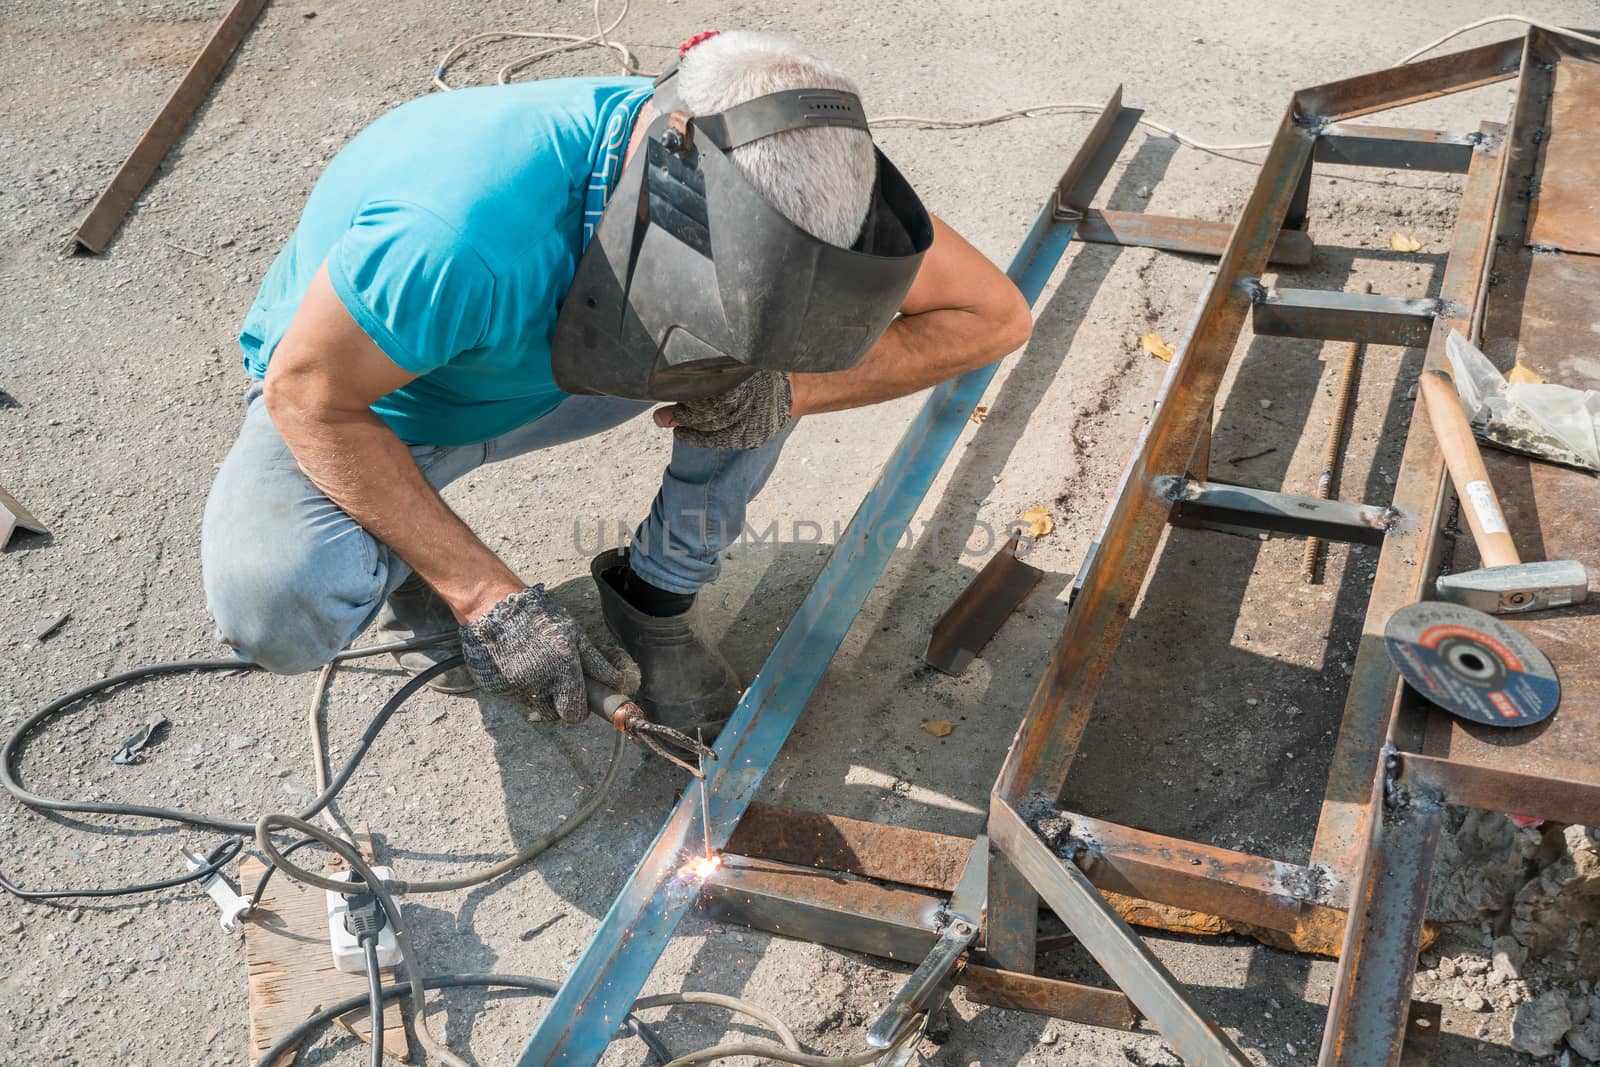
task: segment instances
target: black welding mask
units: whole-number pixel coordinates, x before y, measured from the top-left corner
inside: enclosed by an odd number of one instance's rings
[[[754,189],[729,154],[736,147],[788,130],[819,126],[869,127],[857,96],[823,88],[777,92],[710,115],[688,116],[675,91],[672,68],[657,79],[655,112],[643,143],[621,175],[564,300],[551,345],[555,381],[565,392],[661,401],[695,399],[734,388],[758,369],[830,373],[855,366],[894,318],[932,241],[932,223],[915,193],[886,157],[876,152],[876,179],[862,234],[851,249],[831,245],[796,226]]]

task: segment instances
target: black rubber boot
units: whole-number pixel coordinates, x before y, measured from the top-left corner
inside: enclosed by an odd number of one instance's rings
[[[444,632],[457,632],[459,625],[443,599],[418,574],[412,573],[392,592],[380,611],[377,621],[379,640],[383,642],[404,640]],[[394,657],[402,668],[414,675],[444,659],[460,653],[459,642],[452,643],[395,653]],[[474,692],[478,684],[463,664],[429,680],[428,687],[453,695]]]
[[[628,571],[627,553],[620,549],[601,554],[591,562],[591,571],[600,594],[602,611],[608,628],[639,666],[641,677],[638,701],[653,720],[693,735],[698,727],[707,743],[714,738],[736,705],[743,689],[737,674],[717,649],[700,638],[690,624],[690,611],[663,617],[649,615],[629,604],[620,590]]]

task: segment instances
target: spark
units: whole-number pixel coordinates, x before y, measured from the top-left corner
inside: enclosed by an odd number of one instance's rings
[[[709,854],[704,856],[697,856],[692,859],[679,870],[680,877],[702,881],[712,876],[720,867],[723,859],[717,854]]]

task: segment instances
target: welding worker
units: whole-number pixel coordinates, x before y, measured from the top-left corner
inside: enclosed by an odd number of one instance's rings
[[[376,620],[381,640],[458,630],[465,665],[436,679],[437,688],[498,694],[525,703],[536,720],[585,718],[584,675],[617,690],[625,679],[542,584],[528,584],[449,508],[438,491],[475,468],[599,433],[647,412],[675,438],[660,490],[628,549],[605,552],[591,563],[606,624],[640,669],[639,701],[653,718],[681,728],[718,723],[735,705],[742,685],[723,655],[698,635],[688,616],[698,590],[718,575],[721,549],[743,529],[746,506],[767,479],[798,416],[867,406],[915,392],[1007,355],[1030,335],[1030,309],[1006,276],[924,206],[872,141],[853,85],[831,66],[765,34],[731,32],[693,37],[661,78],[593,77],[466,89],[412,100],[378,119],[331,160],[248,312],[239,338],[251,384],[243,426],[206,500],[201,543],[205,597],[222,641],[274,673],[321,667]],[[401,655],[413,673],[456,651],[449,647]]]

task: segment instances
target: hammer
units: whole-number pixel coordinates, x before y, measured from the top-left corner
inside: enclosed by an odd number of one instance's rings
[[[1441,370],[1428,370],[1420,381],[1430,420],[1484,566],[1476,570],[1438,577],[1436,587],[1439,598],[1491,613],[1518,613],[1560,607],[1584,601],[1589,588],[1585,565],[1575,560],[1522,563],[1451,377]]]

